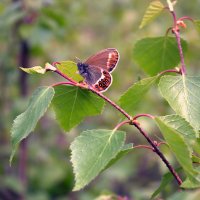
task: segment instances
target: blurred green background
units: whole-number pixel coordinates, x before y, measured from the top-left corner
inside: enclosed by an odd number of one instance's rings
[[[18,151],[11,168],[8,163],[11,150],[10,137],[10,130],[12,122],[17,115],[23,112],[32,93],[38,87],[44,85],[50,85],[62,79],[52,72],[45,75],[27,75],[19,70],[19,66],[28,67],[39,65],[43,67],[45,63],[66,60],[73,60],[77,57],[83,60],[89,56],[104,48],[113,47],[118,49],[121,57],[117,68],[113,74],[114,81],[111,87],[105,94],[115,101],[136,81],[146,76],[134,62],[131,55],[135,41],[144,37],[154,37],[164,35],[166,30],[172,23],[170,16],[166,11],[153,23],[141,30],[137,29],[150,0],[105,0],[97,1],[83,0],[79,1],[63,0],[0,0],[0,106],[1,110],[0,121],[0,200],[15,200],[22,199],[22,194],[26,194],[24,199],[31,200],[66,200],[70,199],[79,200],[86,200],[95,199],[104,194],[115,194],[131,199],[142,200],[148,199],[158,186],[162,175],[168,171],[153,152],[146,150],[138,149],[123,158],[103,173],[84,189],[78,192],[72,192],[74,181],[70,159],[69,145],[83,130],[97,128],[112,129],[119,121],[121,117],[108,104],[102,115],[88,118],[69,133],[65,133],[59,128],[51,108],[40,121],[36,129]],[[182,37],[187,40],[189,49],[186,58],[189,74],[200,74],[199,65],[200,39],[198,33],[191,24],[187,23],[188,29],[183,31]],[[156,89],[152,89],[140,104],[134,114],[145,112],[160,115],[172,113],[167,104],[160,96]],[[179,0],[176,7],[178,16],[187,15],[195,19],[199,19],[200,0],[191,1]],[[186,194],[173,196],[177,188],[176,184],[172,182],[161,195],[162,199],[190,199]],[[127,133],[127,141],[136,144],[147,144],[134,128],[123,128]],[[148,120],[140,120],[143,126],[155,139],[161,137],[158,130],[153,122]],[[172,155],[163,147],[168,159],[176,166]],[[27,157],[27,161],[22,159]]]

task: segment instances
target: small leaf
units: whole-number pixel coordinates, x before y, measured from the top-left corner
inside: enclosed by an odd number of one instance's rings
[[[194,170],[192,163],[192,153],[186,142],[184,141],[184,137],[178,132],[172,128],[161,119],[163,118],[157,117],[155,119],[157,124],[158,124],[160,130],[165,139],[173,153],[174,153],[179,163],[183,168],[187,175],[194,177],[197,175],[197,171]]]
[[[174,176],[170,173],[172,172],[170,172],[166,173],[165,175],[163,175],[160,186],[156,189],[156,191],[152,194],[151,199],[153,199],[166,188],[167,185],[168,187],[169,183],[170,183],[174,180]],[[176,170],[176,172],[178,172],[182,169],[178,168],[180,169]]]
[[[78,82],[82,81],[83,79],[83,78],[78,72],[77,64],[75,62],[69,61],[60,61],[62,62],[58,62],[56,65],[59,70],[64,74],[68,76],[74,80]]]
[[[45,74],[46,73],[46,69],[41,67],[42,66],[33,66],[35,67],[27,68],[20,67],[20,69],[27,73],[32,74]]]
[[[152,1],[148,7],[145,13],[141,23],[139,27],[139,28],[143,28],[145,26],[150,22],[154,20],[158,15],[159,17],[159,14],[163,11],[164,7],[164,6],[160,1],[156,0],[154,1]]]
[[[165,36],[167,37],[163,37],[145,38],[141,40],[140,40],[135,44],[133,52],[133,57],[135,60],[144,71],[148,74],[152,76],[155,75],[161,71],[172,68],[176,67],[180,61],[179,51],[177,45],[176,39],[173,37],[169,37]],[[181,38],[182,49],[183,47],[183,51],[185,54],[187,47],[187,43],[183,40]]]
[[[192,159],[193,163],[197,163],[200,164],[200,157],[197,156],[193,154],[192,157]]]
[[[104,101],[101,98],[87,90],[80,89],[79,87],[74,87],[62,85],[63,86],[59,86],[55,87],[55,95],[53,101],[53,107],[56,114],[56,117],[60,125],[65,131],[69,131],[72,128],[78,124],[86,117],[100,114],[102,110],[104,105]]]
[[[174,129],[180,133],[186,138],[192,139],[196,139],[196,133],[192,126],[188,123],[185,119],[178,115],[166,115],[168,116],[163,116],[159,118],[168,126]]]
[[[166,75],[168,76],[164,76],[160,79],[159,88],[162,95],[168,102],[177,114],[183,116],[194,128],[197,132],[200,128],[200,106],[199,102],[200,98],[200,77],[180,76],[172,76]]]
[[[183,188],[191,189],[198,188],[200,187],[200,182],[195,181],[191,181],[190,177],[189,179],[188,177],[181,185],[182,189]],[[199,172],[197,178],[199,181],[200,179],[200,167],[197,167],[195,170]]]
[[[200,193],[197,189],[197,191],[189,191],[185,190],[181,191],[180,190],[176,192],[168,198],[166,199],[169,200],[199,200]]]
[[[114,164],[124,156],[128,153],[133,150],[133,144],[131,143],[127,144],[125,144],[122,148],[121,150],[114,159],[111,160],[108,164],[103,170],[107,169],[108,168]]]
[[[124,109],[131,114],[132,114],[136,113],[134,112],[140,102],[144,96],[153,85],[156,81],[158,77],[159,76],[153,76],[155,77],[151,77],[143,79],[138,82],[137,82],[132,86],[120,97],[119,102],[122,108]]]
[[[192,145],[192,147],[195,153],[196,152],[199,156],[200,154],[200,139],[198,138],[197,137],[195,141]]]
[[[121,150],[124,145],[125,137],[125,132],[119,131],[115,132],[111,130],[87,130],[89,131],[84,131],[81,135],[77,137],[70,147],[72,151],[71,160],[73,164],[73,168],[75,175],[75,182],[76,180],[75,186],[73,190],[75,191],[79,190],[85,186],[91,181],[107,166],[110,161],[116,157]]]
[[[14,121],[11,132],[12,148],[12,153],[10,159],[10,164],[15,153],[17,147],[20,141],[28,136],[34,129],[39,119],[43,116],[47,109],[54,95],[54,89],[51,87],[39,87],[33,94],[30,100],[28,107],[25,112],[24,112],[18,116],[17,117]]]
[[[193,21],[195,26],[195,27],[200,34],[200,20],[195,20]]]

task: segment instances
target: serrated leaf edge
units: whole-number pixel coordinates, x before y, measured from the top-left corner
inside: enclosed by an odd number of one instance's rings
[[[161,95],[167,102],[174,112],[176,113],[174,109],[171,107],[170,103],[164,96],[161,91],[160,87],[160,83],[162,79],[169,77],[171,77],[171,75],[165,75],[161,77],[159,82],[158,85],[159,91]],[[178,115],[182,117],[184,120],[185,118],[185,121],[189,123],[195,131],[196,135],[198,135],[198,131],[196,130],[195,129],[191,124],[185,117],[186,116],[184,116],[177,114]],[[184,79],[185,76],[181,77]],[[180,81],[182,81],[181,78]],[[184,80],[183,82],[185,82]],[[184,93],[185,95],[185,92]],[[188,111],[187,112],[188,114]]]
[[[162,122],[163,123],[167,126],[168,126],[168,128],[176,133],[177,133],[177,134],[180,138],[184,144],[187,149],[189,153],[189,157],[191,158],[191,165],[192,163],[192,153],[191,149],[186,142],[185,143],[184,137],[181,133],[180,135],[180,132],[173,128],[169,126],[165,123],[161,120]],[[173,153],[177,160],[184,170],[185,172],[193,177],[194,177],[194,173],[198,174],[198,173],[193,167],[192,165],[193,170],[192,174],[186,169],[185,169],[184,165],[183,167],[179,161],[179,159],[171,148],[170,145],[171,144],[168,144],[170,149]],[[154,118],[156,119],[156,122],[159,128],[160,129],[160,127],[157,121],[158,118],[160,121],[160,118],[158,117]],[[165,137],[163,133],[162,135],[164,136],[164,139]],[[162,131],[160,130],[161,132],[162,133]]]
[[[87,116],[86,116],[75,125],[69,129],[64,128],[58,119],[56,114],[55,115],[55,118],[58,123],[63,130],[67,132],[71,130],[73,128],[74,128],[84,121],[85,118],[87,117],[101,115],[103,113],[105,106],[105,101],[103,100],[103,102],[104,102],[100,113],[98,114],[94,114]],[[75,90],[76,88],[77,92],[79,88],[81,91],[86,89],[82,89],[76,86],[65,86],[68,87],[74,87]],[[55,111],[54,106],[52,106],[54,111],[54,113],[57,113]],[[103,98],[101,98],[97,96],[94,97],[98,98],[102,99]],[[88,90],[88,91],[92,93],[92,92]]]
[[[158,17],[163,10],[164,9],[164,5],[158,0],[155,0],[151,2],[147,8],[145,12],[139,27],[141,29],[146,26],[146,25],[152,21],[157,17]],[[154,10],[158,11],[152,16],[151,13],[152,11],[156,11]],[[159,2],[159,6],[158,4]]]
[[[142,79],[141,80],[134,83],[133,84],[133,85],[128,88],[120,97],[118,101],[121,106],[121,99],[124,98],[125,95],[131,90],[132,90],[133,87],[138,84],[139,86],[139,82],[141,86],[143,84],[141,82],[147,79],[149,79],[155,77],[155,80],[154,78],[151,82],[150,81],[148,85],[154,84],[152,83],[157,81],[156,80],[159,78],[159,75],[157,75],[155,76],[149,77]]]
[[[23,137],[22,136],[21,140],[14,145],[12,139],[13,133],[14,135],[15,124],[16,122],[19,118],[20,117],[25,113],[26,113],[29,108],[31,102],[34,97],[35,93],[34,95],[34,92],[30,99],[26,110],[22,113],[17,116],[14,120],[12,124],[11,131],[11,138],[12,146],[12,150],[9,161],[10,162],[10,166],[11,165],[13,158],[20,142],[27,137],[28,137],[29,134],[33,131],[34,131],[34,130],[36,126],[34,127],[32,131]],[[38,122],[45,113],[50,105],[52,100],[55,93],[54,88],[53,87],[49,87],[48,85],[47,89],[50,88],[54,89],[52,91],[53,93],[51,100],[45,110],[42,116],[40,116]],[[43,87],[40,87],[37,89],[45,87],[44,85]]]
[[[90,180],[90,182],[89,182],[82,187],[78,186],[75,183],[75,188],[74,186],[73,191],[77,191],[84,188],[85,187],[97,177],[99,175],[109,162],[110,161],[108,161],[105,166],[100,169],[98,174]],[[70,147],[71,153],[70,157],[70,161],[72,164],[73,169],[73,173],[75,176],[75,182],[77,179],[78,173],[75,172],[74,162],[73,164],[72,159],[72,146],[75,140],[71,143]],[[81,135],[88,131],[93,131],[91,130],[87,130],[85,131],[84,131],[77,137],[74,139],[80,138],[83,136]],[[119,131],[122,132],[124,134],[124,138],[122,142],[121,140],[122,144],[123,144],[125,143],[126,135],[127,134],[123,131]],[[120,151],[119,149],[119,152],[117,152],[115,156],[111,157],[110,160],[114,159],[117,156]],[[110,139],[112,135],[116,132],[118,131],[116,130],[112,130],[111,136],[108,138]],[[107,131],[109,130],[103,129],[98,129],[101,131]],[[108,143],[106,145],[104,148],[105,150],[105,147],[106,147]],[[122,150],[123,146],[123,145],[121,147]]]

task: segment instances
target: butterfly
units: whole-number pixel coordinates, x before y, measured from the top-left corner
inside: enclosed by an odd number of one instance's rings
[[[114,48],[109,48],[102,50],[91,56],[85,61],[83,62],[78,62],[77,65],[79,73],[84,79],[84,80],[89,87],[91,87],[100,92],[104,92],[109,88],[112,83],[112,78],[111,73],[116,67],[119,60],[119,52]]]

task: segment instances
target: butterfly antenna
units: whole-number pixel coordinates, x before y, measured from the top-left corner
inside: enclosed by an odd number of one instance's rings
[[[76,59],[77,64],[78,62],[82,62],[81,59],[80,59],[77,57],[75,57]]]

